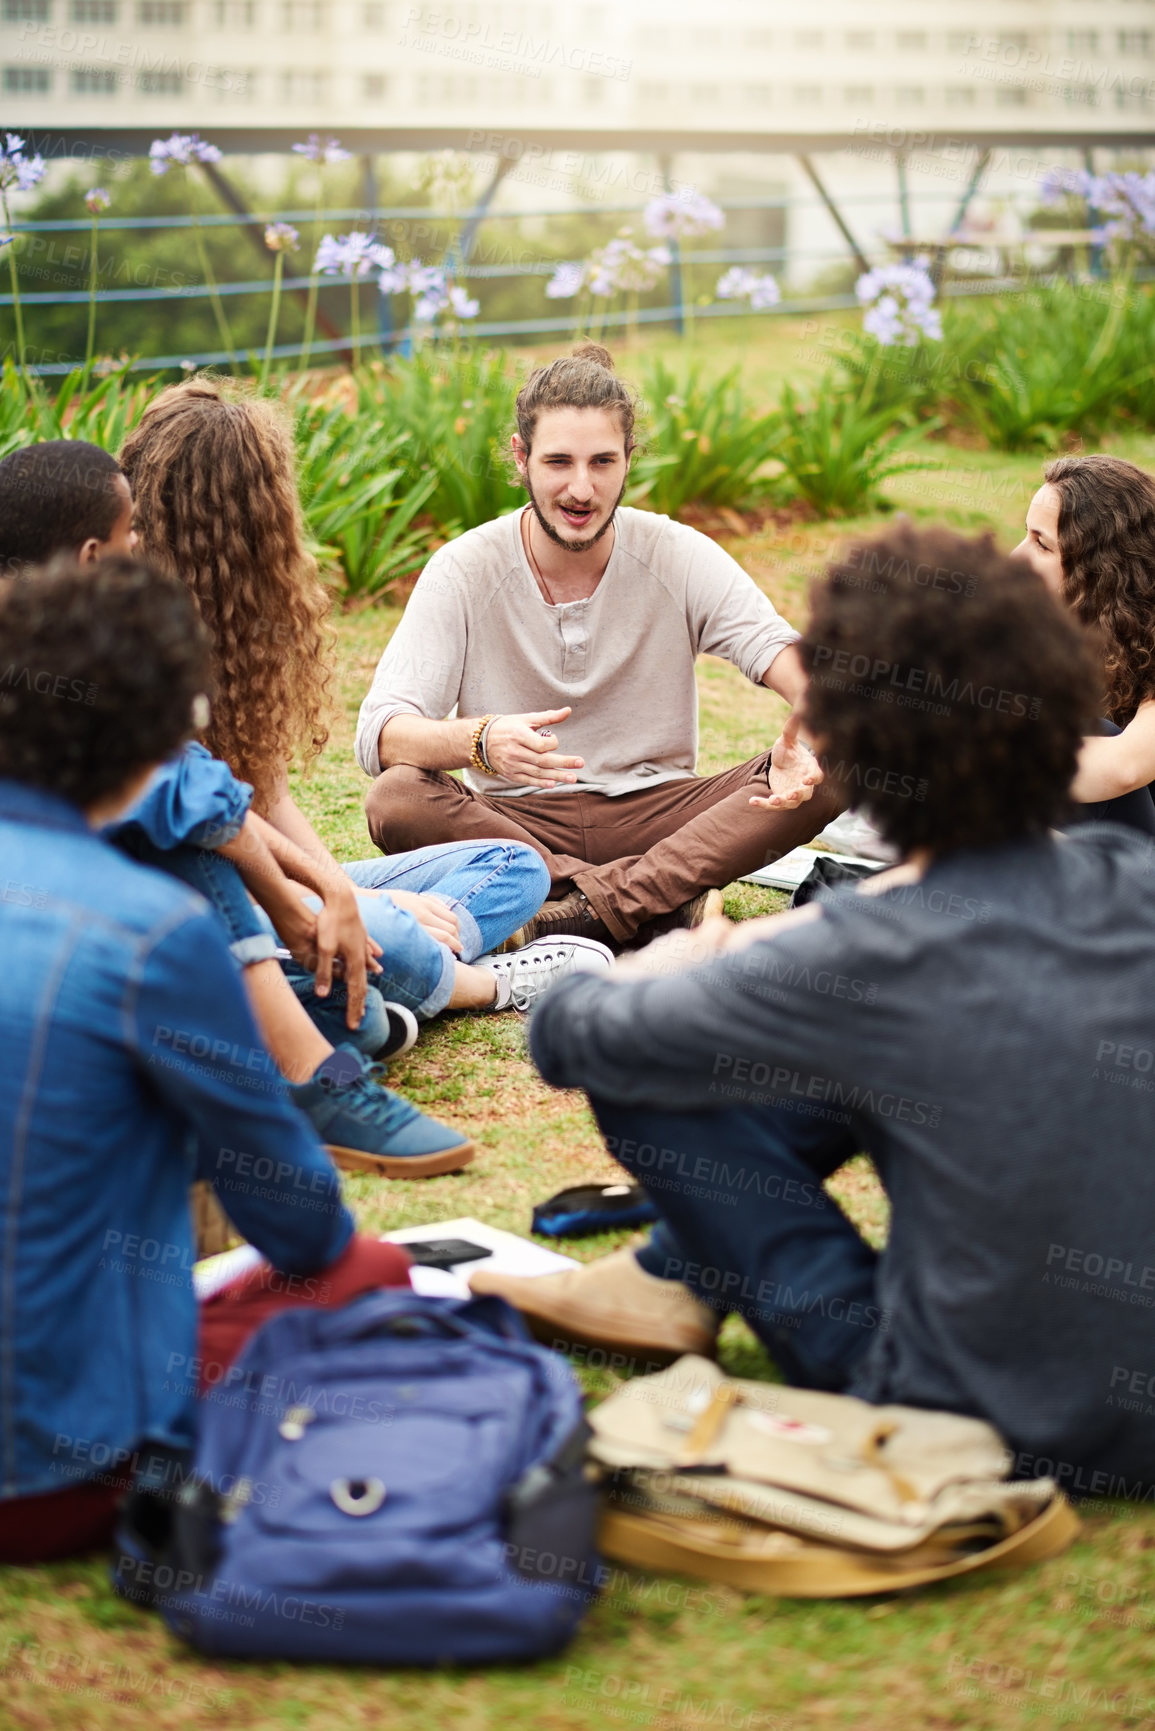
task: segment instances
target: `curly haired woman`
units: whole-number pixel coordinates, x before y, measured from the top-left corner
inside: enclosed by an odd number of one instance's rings
[[[1061,457],[1046,465],[1044,485],[1034,494],[1026,518],[1026,535],[1014,553],[1028,560],[1050,589],[1097,639],[1104,678],[1104,732],[1084,741],[1071,794],[1082,807],[1079,821],[1105,816],[1155,833],[1155,805],[1148,790],[1155,781],[1155,479],[1130,462],[1106,454]]]
[[[188,585],[211,638],[215,680],[212,719],[204,737],[207,747],[252,787],[262,835],[281,869],[302,888],[302,900],[275,919],[278,936],[297,955],[306,945],[292,926],[298,916],[311,925],[315,909],[337,929],[346,975],[360,972],[378,944],[384,971],[373,980],[383,996],[425,1020],[448,1008],[498,1008],[536,996],[544,984],[581,960],[608,966],[608,955],[578,957],[575,943],[527,946],[511,957],[489,955],[536,912],[549,887],[545,867],[534,849],[503,841],[450,844],[339,866],[288,791],[288,765],[315,757],[326,744],[332,634],[325,625],[330,601],[306,545],[296,485],[289,416],[280,406],[217,380],[200,378],[167,389],[154,399],[124,445],[120,460],[135,496],[141,555]],[[310,977],[288,970],[311,1013],[321,1009]]]

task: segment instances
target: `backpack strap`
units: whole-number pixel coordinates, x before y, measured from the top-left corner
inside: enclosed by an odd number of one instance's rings
[[[748,1523],[709,1522],[655,1513],[637,1515],[610,1505],[603,1511],[598,1547],[613,1560],[657,1572],[674,1572],[720,1582],[748,1591],[800,1598],[827,1598],[870,1595],[912,1588],[989,1569],[1027,1566],[1061,1554],[1080,1533],[1080,1521],[1063,1493],[1058,1492],[1044,1509],[1018,1530],[980,1551],[963,1551],[941,1534],[918,1549],[887,1559],[799,1538],[773,1529],[753,1534]]]

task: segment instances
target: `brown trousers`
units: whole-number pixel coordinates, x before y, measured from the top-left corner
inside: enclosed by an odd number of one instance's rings
[[[616,797],[577,789],[493,798],[474,793],[449,773],[398,764],[379,775],[366,798],[369,835],[384,853],[395,853],[437,843],[498,838],[529,844],[541,854],[550,871],[555,896],[576,884],[618,942],[627,942],[645,922],[673,911],[706,888],[722,887],[813,838],[842,808],[825,786],[794,811],[770,812],[749,806],[750,795],[765,792],[766,753],[717,775],[671,781]]]

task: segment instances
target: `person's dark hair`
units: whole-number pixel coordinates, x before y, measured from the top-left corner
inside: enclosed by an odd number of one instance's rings
[[[132,559],[112,557],[82,568],[71,560],[58,559],[31,582],[0,585],[0,776],[40,788],[84,808],[114,795],[145,768],[168,757],[195,732],[195,697],[208,689],[210,661],[206,634],[185,586]]]
[[[854,542],[812,589],[810,618],[800,648],[810,675],[804,718],[819,745],[827,774],[904,854],[924,847],[940,855],[1045,831],[1063,811],[1082,739],[1096,716],[1098,676],[1088,641],[1027,564],[1001,554],[991,538],[967,539],[942,529],[923,531],[899,523],[877,539]]]
[[[547,365],[534,370],[519,392],[516,401],[517,430],[526,453],[530,452],[539,414],[556,408],[607,409],[615,414],[619,422],[628,456],[634,445],[635,399],[614,371],[614,363],[609,351],[597,343],[587,341],[576,346],[571,356],[558,358]]]
[[[58,554],[76,555],[87,539],[107,540],[125,503],[114,482],[123,472],[115,458],[94,444],[69,439],[40,442],[20,448],[0,461],[0,573],[19,576],[27,566],[43,564]]]
[[[1155,479],[1132,463],[1106,454],[1057,458],[1046,466],[1043,478],[1060,493],[1058,532],[1065,600],[1082,624],[1096,629],[1106,677],[1106,712],[1119,726],[1127,725],[1141,701],[1155,696]]]

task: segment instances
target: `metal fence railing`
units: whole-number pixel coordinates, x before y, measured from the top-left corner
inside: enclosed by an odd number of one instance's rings
[[[497,280],[549,278],[562,260],[542,257],[492,264],[455,250],[466,225],[473,225],[468,241],[475,246],[479,229],[546,218],[641,217],[641,205],[593,205],[541,208],[449,213],[433,207],[375,205],[183,215],[107,215],[98,224],[101,243],[114,233],[234,229],[262,233],[267,222],[300,224],[311,248],[316,231],[350,224],[373,230],[388,222],[392,241],[401,225],[432,224],[460,232],[450,243],[454,278],[477,284]],[[824,246],[792,244],[789,225],[799,214],[822,209],[821,199],[810,195],[787,195],[764,199],[720,200],[724,213],[778,214],[784,236],[779,244],[677,249],[668,304],[597,311],[598,328],[619,330],[628,325],[682,324],[687,312],[680,291],[682,270],[709,267],[722,271],[733,265],[756,265],[796,276],[854,262],[843,241]],[[268,296],[273,290],[272,272],[265,277],[163,286],[97,287],[95,306],[129,303],[174,305],[219,297]],[[570,303],[544,300],[541,316],[477,319],[457,327],[465,339],[533,339],[573,329],[574,314]],[[316,334],[310,345],[311,355],[326,356],[360,350],[406,350],[429,326],[393,326],[387,297],[378,296],[380,315],[375,329],[333,337]],[[746,305],[723,301],[693,308],[694,320],[793,315],[849,308],[857,304],[852,293],[786,293],[777,305],[753,315]],[[876,225],[883,211],[893,218],[899,210],[896,194],[870,193],[846,198],[842,206],[870,226],[858,245],[871,258],[892,257],[903,244],[897,225],[885,232]],[[184,353],[140,355],[130,363],[134,371],[227,363],[231,357],[225,350],[218,349]],[[20,289],[20,302],[25,309],[89,304],[91,289]],[[93,220],[82,217],[13,221],[16,235],[90,234]],[[1002,274],[947,281],[945,294],[999,293],[1023,286],[1021,276]],[[297,275],[283,278],[282,293],[303,293],[315,282],[324,288],[349,288],[351,277]],[[32,360],[28,370],[47,376],[67,374],[77,361]],[[300,353],[300,341],[275,344],[272,357],[287,360]],[[956,205],[952,193],[923,193],[920,205]],[[12,293],[0,293],[0,309],[13,306]],[[1046,230],[1037,230],[1031,238],[1046,246]]]

